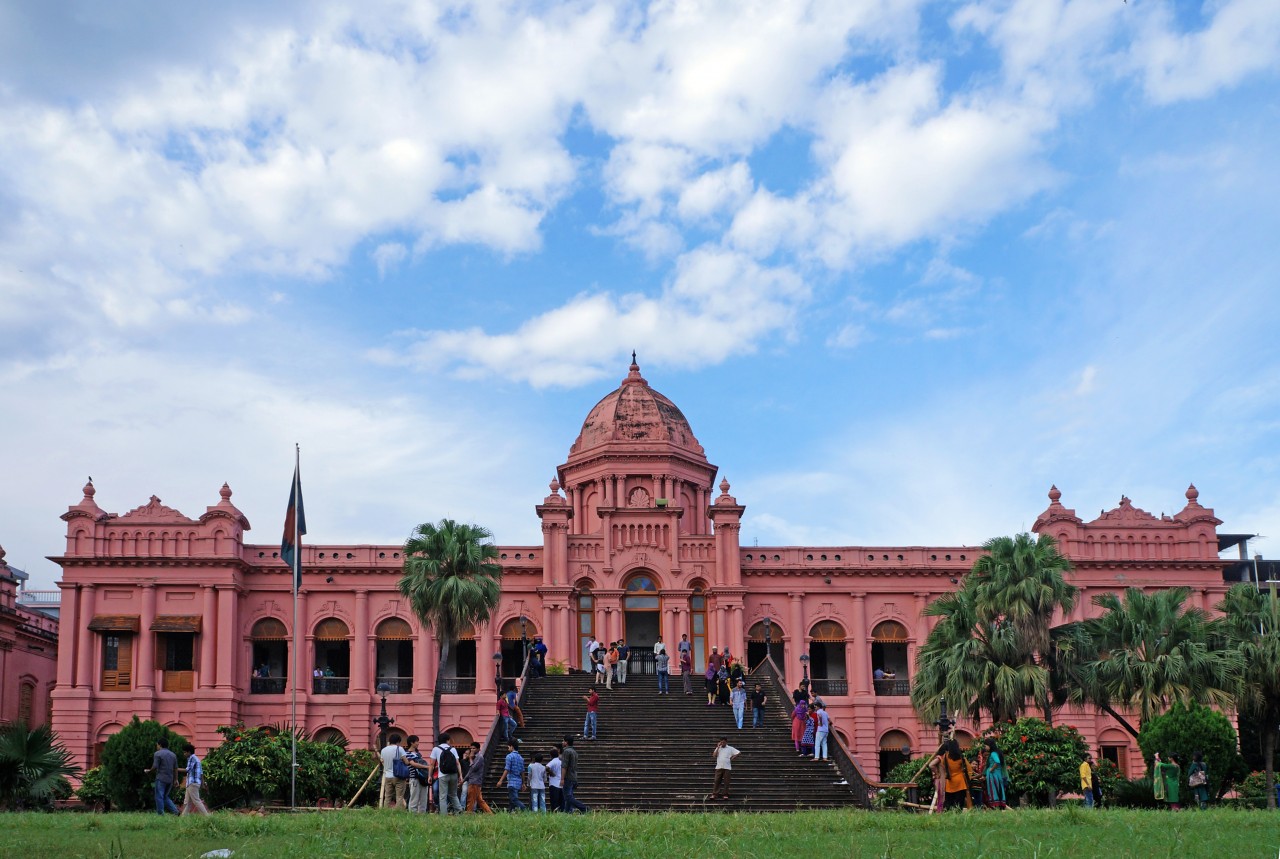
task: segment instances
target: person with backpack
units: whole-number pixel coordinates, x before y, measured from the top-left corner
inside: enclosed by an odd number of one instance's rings
[[[518,743],[513,740],[508,743],[508,753],[505,760],[503,772],[497,783],[497,787],[507,786],[510,811],[526,811],[527,807],[520,801],[519,794],[523,786],[525,769],[524,761],[518,750]]]
[[[426,763],[419,749],[419,736],[411,735],[406,739],[405,771],[408,787],[408,810],[412,812],[424,813],[428,810],[430,795],[430,775],[431,765]]]
[[[431,756],[437,775],[437,806],[442,816],[447,816],[451,808],[457,813],[463,812],[463,807],[458,797],[459,777],[461,769],[457,752],[451,747],[448,735],[443,734],[438,737],[437,745],[432,751]]]

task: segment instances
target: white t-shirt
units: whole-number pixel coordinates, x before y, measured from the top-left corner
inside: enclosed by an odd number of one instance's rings
[[[562,763],[560,757],[554,757],[545,766],[546,773],[548,777],[549,786],[555,788],[562,788]]]
[[[402,746],[389,744],[381,750],[380,755],[383,768],[383,777],[389,779],[394,777],[394,763],[397,758],[406,759],[406,753]]]
[[[547,784],[546,779],[547,767],[540,763],[535,762],[530,764],[528,768],[529,778],[529,786],[531,790],[536,789],[546,789]]]
[[[731,770],[733,757],[739,753],[739,750],[731,746],[725,745],[718,750],[716,754],[716,769],[722,769]]]
[[[653,650],[655,655],[659,653],[665,652],[666,647],[664,642],[659,641],[655,642]]]

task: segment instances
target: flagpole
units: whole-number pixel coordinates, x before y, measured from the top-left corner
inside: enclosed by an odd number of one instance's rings
[[[301,559],[301,551],[299,529],[299,516],[295,514],[293,518],[294,531],[293,536],[294,555],[291,567],[293,611],[293,638],[291,675],[293,679],[291,686],[291,719],[292,731],[290,808],[296,808],[297,738],[298,727],[297,714],[297,690],[300,677],[298,673],[298,599]],[[297,503],[301,504],[300,479],[300,446],[295,442],[295,471],[293,493]]]

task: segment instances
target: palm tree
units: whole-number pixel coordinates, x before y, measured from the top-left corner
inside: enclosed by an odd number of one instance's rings
[[[917,658],[917,669],[911,689],[912,704],[924,720],[930,721],[938,716],[940,698],[945,698],[955,704],[956,709],[975,721],[986,711],[996,723],[1016,719],[1031,700],[1047,710],[1049,703],[1050,679],[1048,669],[1033,659],[1010,621],[982,616],[978,607],[983,597],[980,582],[970,577],[958,591],[938,598],[926,607],[925,615],[943,618],[929,635]]]
[[[912,695],[914,707],[928,720],[937,714],[939,695],[960,703],[960,709],[976,719],[981,712],[988,711],[997,722],[1018,718],[1030,701],[1041,707],[1048,721],[1052,716],[1053,660],[1052,620],[1059,611],[1066,613],[1074,607],[1078,590],[1064,579],[1071,563],[1059,553],[1053,537],[1025,534],[994,538],[984,545],[985,554],[977,560],[961,588],[934,601],[925,609],[925,615],[942,617],[918,655]]]
[[[1111,592],[1094,596],[1093,601],[1104,613],[1079,624],[1071,670],[1074,683],[1068,698],[1076,703],[1091,703],[1116,717],[1114,706],[1138,711],[1141,725],[1174,702],[1231,706],[1234,682],[1243,665],[1239,653],[1214,647],[1208,615],[1201,609],[1183,607],[1190,589],[1181,587],[1146,593],[1138,588],[1128,588],[1122,597]],[[1135,739],[1139,733],[1126,719],[1117,720]]]
[[[1273,785],[1275,776],[1274,762],[1277,738],[1277,726],[1280,722],[1280,603],[1273,592],[1266,595],[1247,583],[1231,587],[1217,607],[1224,616],[1215,622],[1215,630],[1224,645],[1239,656],[1243,664],[1234,690],[1238,709],[1256,717],[1261,727],[1266,784]],[[1275,792],[1267,790],[1267,799],[1269,808],[1276,808]]]
[[[80,770],[73,764],[70,752],[61,744],[48,726],[44,725],[32,729],[20,721],[0,726],[0,805],[12,808],[20,808],[30,803],[43,804],[50,801],[59,787],[70,777],[78,777]]]
[[[433,736],[439,736],[443,670],[448,660],[450,645],[463,631],[475,624],[488,621],[500,598],[502,569],[496,562],[498,551],[491,541],[492,533],[483,527],[459,523],[443,518],[439,523],[425,523],[418,526],[405,543],[403,572],[398,589],[407,599],[421,622],[433,631],[440,646],[433,701]]]

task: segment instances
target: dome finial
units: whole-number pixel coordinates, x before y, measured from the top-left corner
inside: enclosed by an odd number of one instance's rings
[[[636,353],[634,349],[632,352],[632,359],[627,377],[623,380],[623,384],[647,384],[640,371],[636,358]]]

